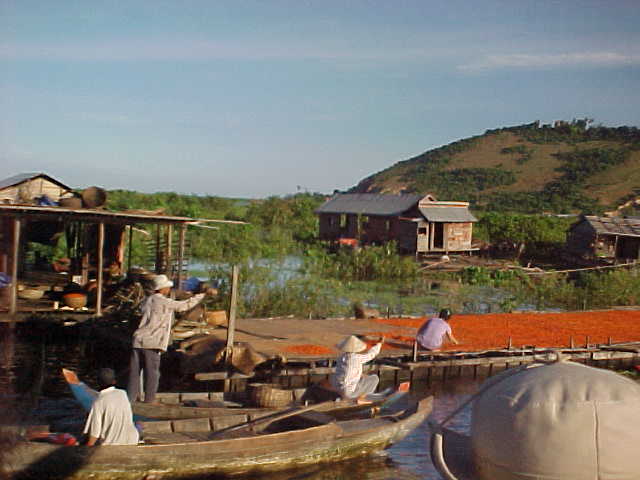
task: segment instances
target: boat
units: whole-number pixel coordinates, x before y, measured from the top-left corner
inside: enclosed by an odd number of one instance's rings
[[[215,431],[174,431],[145,434],[144,439],[145,444],[124,446],[75,447],[24,441],[19,442],[5,455],[3,469],[12,478],[64,478],[70,480],[89,478],[94,480],[139,479],[155,473],[164,479],[198,477],[213,475],[224,477],[234,477],[266,472],[292,469],[323,462],[334,462],[366,455],[380,451],[403,438],[425,420],[432,410],[432,396],[419,401],[407,401],[407,394],[394,396],[393,400],[382,405],[361,409],[350,418],[338,420],[328,412],[314,412],[314,406],[297,407],[249,422]]]

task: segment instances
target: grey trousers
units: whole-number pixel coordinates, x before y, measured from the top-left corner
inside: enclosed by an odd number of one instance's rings
[[[379,377],[373,373],[372,375],[363,375],[359,381],[354,391],[350,394],[346,395],[347,398],[356,398],[360,396],[369,394],[374,393],[379,382]]]
[[[154,402],[158,388],[160,375],[160,364],[161,350],[134,348],[132,354],[130,361],[130,371],[127,389],[127,394],[130,402],[137,401],[140,394],[140,371],[144,370],[144,402]]]

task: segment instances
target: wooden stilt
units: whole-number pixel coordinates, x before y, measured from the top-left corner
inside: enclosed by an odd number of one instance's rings
[[[13,231],[11,263],[11,276],[10,307],[9,311],[12,321],[12,326],[16,319],[17,309],[18,275],[18,268],[20,247],[21,227],[21,220],[16,217],[13,223]]]
[[[178,257],[177,280],[177,285],[178,289],[181,289],[183,280],[183,275],[185,248],[186,228],[187,228],[186,224],[182,224],[180,230],[179,234]]]
[[[103,283],[104,261],[104,248],[105,226],[103,222],[98,223],[97,262],[97,281],[96,304],[96,316],[102,316],[102,303]]]
[[[239,274],[239,267],[235,264],[232,268],[232,274],[231,295],[229,315],[226,344],[225,361],[228,369],[231,365],[233,352],[233,347],[235,331],[236,318]],[[225,382],[225,392],[230,387],[228,378]]]

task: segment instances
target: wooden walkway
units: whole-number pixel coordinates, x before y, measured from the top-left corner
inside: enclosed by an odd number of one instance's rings
[[[490,350],[479,352],[442,352],[416,355],[415,361],[412,355],[389,356],[377,359],[365,367],[365,372],[378,374],[382,383],[398,383],[403,381],[440,382],[461,378],[485,378],[505,370],[544,360],[549,352],[559,352],[573,361],[600,368],[617,369],[626,369],[640,364],[640,342],[594,345],[589,347],[552,349],[544,348]],[[196,373],[196,380],[207,382],[225,380],[231,391],[243,391],[248,382],[255,381],[275,383],[291,388],[301,388],[326,378],[335,371],[335,358],[307,359],[289,360],[279,368],[268,370],[258,370],[250,376],[238,373],[216,372]]]

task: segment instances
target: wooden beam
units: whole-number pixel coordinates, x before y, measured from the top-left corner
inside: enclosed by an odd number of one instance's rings
[[[170,224],[165,227],[165,263],[167,272],[169,277],[173,276],[172,275],[171,267],[172,263],[171,261],[172,253],[172,225]]]
[[[19,248],[21,233],[21,220],[15,216],[13,224],[13,238],[11,264],[11,273],[10,308],[9,312],[13,321],[17,312],[18,273],[19,254],[20,250]]]
[[[132,267],[132,257],[133,235],[133,227],[132,225],[128,225],[129,231],[129,237],[128,252],[127,267],[127,271],[131,269]]]
[[[161,242],[161,226],[159,223],[156,227],[156,258],[155,273],[158,274],[164,273],[162,271],[162,266],[160,246]]]
[[[233,347],[236,320],[238,292],[239,272],[239,265],[233,265],[232,270],[232,276],[231,295],[227,336],[226,346],[228,350]],[[227,360],[230,363],[230,354]]]
[[[100,222],[98,225],[97,259],[97,281],[96,304],[96,316],[102,316],[102,303],[103,281],[104,259],[104,249],[105,227],[104,222]]]
[[[179,235],[178,257],[177,280],[177,288],[181,289],[182,285],[183,275],[183,267],[185,251],[185,244],[187,225],[183,223],[180,228]]]

